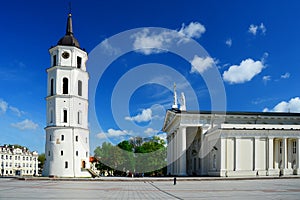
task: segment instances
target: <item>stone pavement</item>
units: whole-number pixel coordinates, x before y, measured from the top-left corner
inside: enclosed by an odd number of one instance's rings
[[[21,180],[5,178],[0,178],[0,199],[300,199],[300,179],[296,178],[290,179],[260,179],[238,180],[213,180],[209,181],[195,180],[177,179],[177,184],[173,186],[173,182],[168,179],[143,179],[141,178],[137,181],[108,180],[104,181],[75,181],[71,180],[67,181],[59,180]]]

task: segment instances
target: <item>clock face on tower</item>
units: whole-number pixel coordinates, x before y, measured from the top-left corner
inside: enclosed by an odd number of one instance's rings
[[[70,54],[69,53],[65,51],[65,52],[62,53],[62,57],[65,59],[69,58]]]

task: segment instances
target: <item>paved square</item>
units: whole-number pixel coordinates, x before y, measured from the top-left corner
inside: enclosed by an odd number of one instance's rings
[[[22,181],[14,179],[8,179],[2,178],[0,181],[0,199],[300,199],[300,179],[283,179],[255,180],[223,180],[201,181],[182,181],[179,177],[175,186],[172,181],[160,181],[148,179],[144,181],[66,181],[44,180],[38,180]]]

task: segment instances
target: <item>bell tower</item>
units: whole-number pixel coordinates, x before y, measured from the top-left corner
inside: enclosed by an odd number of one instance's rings
[[[88,58],[87,54],[80,46],[78,40],[74,37],[72,23],[72,16],[70,12],[67,21],[66,34],[58,41],[57,45],[49,49],[51,60],[51,65],[47,70],[47,95],[46,100],[47,104],[46,129],[46,138],[45,153],[46,159],[43,174],[43,176],[66,177],[89,177],[91,176],[87,169],[89,169],[89,140],[88,117],[88,84],[89,76],[86,70],[86,62]]]

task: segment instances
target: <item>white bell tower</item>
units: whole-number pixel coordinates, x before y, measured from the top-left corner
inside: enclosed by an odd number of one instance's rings
[[[72,21],[72,14],[68,15],[66,34],[58,42],[56,46],[50,48],[49,51],[51,58],[51,66],[47,70],[48,79],[47,80],[47,112],[46,138],[45,153],[46,159],[43,174],[44,176],[63,177],[92,177],[87,169],[90,169],[89,158],[89,140],[88,117],[88,82],[89,76],[86,70],[86,62],[88,58],[87,53],[80,47],[79,43],[73,34]]]

